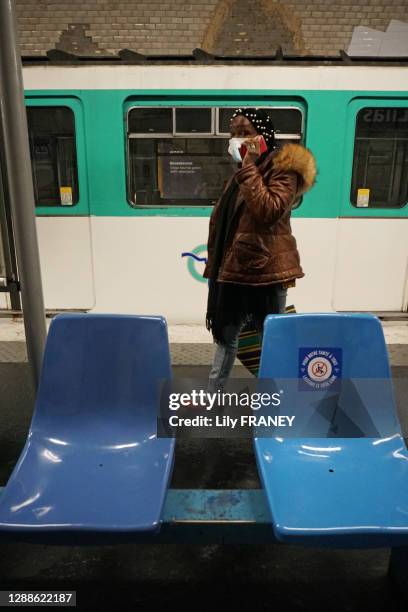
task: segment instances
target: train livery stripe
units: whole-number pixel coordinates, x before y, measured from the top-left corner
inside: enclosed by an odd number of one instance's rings
[[[194,90],[198,93],[204,91],[207,95],[220,90],[227,90],[232,94],[242,94],[243,90],[259,90],[260,86],[266,93],[275,94],[277,90],[312,90],[377,91],[380,82],[383,91],[408,91],[408,67],[358,66],[301,66],[188,66],[184,65],[158,66],[142,66],[58,66],[25,66],[23,70],[24,88],[29,89],[46,89],[119,90],[127,89],[131,86],[134,91],[160,94],[166,89],[173,89],[176,82],[180,94],[187,94]],[[55,86],[60,83],[60,88]]]

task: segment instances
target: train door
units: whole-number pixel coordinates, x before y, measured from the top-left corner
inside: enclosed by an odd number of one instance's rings
[[[342,202],[338,224],[336,266],[333,307],[341,311],[407,311],[408,296],[408,99],[357,98],[349,103],[346,133],[346,148]]]
[[[78,309],[91,309],[95,304],[91,242],[91,232],[86,159],[84,114],[81,100],[75,97],[60,97],[32,96],[28,95],[26,99],[27,113],[37,221],[37,225],[45,305],[47,310]]]

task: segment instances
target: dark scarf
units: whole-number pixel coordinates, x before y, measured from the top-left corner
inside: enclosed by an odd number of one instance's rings
[[[239,221],[239,214],[234,215],[235,206],[239,188],[237,181],[233,178],[222,196],[215,230],[215,235],[213,257],[209,287],[206,320],[206,327],[212,334],[215,342],[224,343],[224,326],[231,324],[238,325],[252,319],[262,322],[268,314],[275,312],[276,306],[276,300],[270,285],[264,286],[238,285],[240,284],[218,282],[217,278],[225,253]],[[270,152],[266,152],[258,158],[255,164],[259,165]]]

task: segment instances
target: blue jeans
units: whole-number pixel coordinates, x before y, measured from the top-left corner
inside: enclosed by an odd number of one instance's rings
[[[212,367],[210,371],[207,391],[211,393],[222,390],[230,374],[236,357],[238,346],[238,338],[243,325],[243,321],[237,325],[227,325],[224,330],[224,343],[217,343]],[[278,284],[271,289],[275,292],[276,302],[276,314],[281,314],[285,312],[287,289]],[[263,321],[255,321],[256,326],[260,334],[262,342],[263,336]]]

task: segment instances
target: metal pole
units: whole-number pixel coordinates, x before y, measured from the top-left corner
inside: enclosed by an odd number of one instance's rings
[[[28,358],[31,365],[35,385],[37,388],[46,338],[46,326],[36,225],[33,187],[26,113],[24,101],[21,60],[13,0],[0,0],[0,125],[5,153],[6,177],[10,202],[21,289]]]

